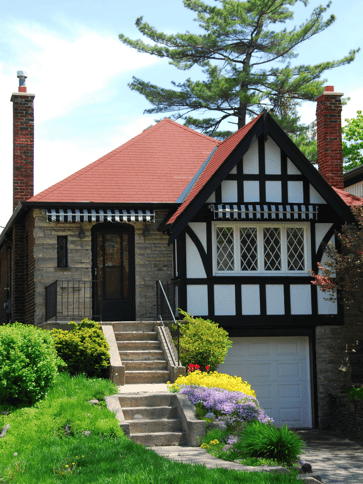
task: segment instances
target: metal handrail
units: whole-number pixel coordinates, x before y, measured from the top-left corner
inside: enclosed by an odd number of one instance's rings
[[[175,362],[174,353],[172,349],[171,344],[168,337],[166,337],[166,341],[172,358],[173,360],[176,364],[176,366],[180,366],[179,348],[180,334],[179,327],[180,329],[180,323],[176,321],[175,317],[173,312],[169,301],[167,297],[163,286],[161,281],[159,279],[156,284],[158,285],[159,284],[163,294],[168,307],[174,323],[177,327],[177,354],[178,358],[177,363]],[[164,329],[166,329],[161,315],[160,313],[159,317]],[[165,331],[166,335],[167,335],[166,331]]]

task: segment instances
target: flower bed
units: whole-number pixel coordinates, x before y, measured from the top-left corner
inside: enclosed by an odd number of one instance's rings
[[[251,421],[257,420],[264,423],[273,423],[273,419],[267,416],[265,412],[260,408],[257,399],[253,396],[245,394],[241,392],[227,390],[219,388],[211,388],[199,386],[192,386],[186,385],[181,388],[180,393],[187,394],[189,399],[192,403],[200,408],[205,410],[205,413],[209,411],[213,413],[216,417],[216,421],[225,423],[227,428],[233,431]]]
[[[239,377],[216,372],[201,372],[197,370],[191,372],[186,376],[181,376],[172,384],[168,383],[169,390],[173,392],[178,392],[183,385],[192,385],[210,388],[218,388],[241,393],[255,397],[256,397],[255,391],[251,389],[250,385]]]

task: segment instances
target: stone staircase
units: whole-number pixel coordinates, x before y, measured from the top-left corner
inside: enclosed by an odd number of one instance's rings
[[[167,363],[155,330],[154,329],[156,322],[132,322],[116,322],[112,323],[120,356],[122,363],[125,367],[125,384],[152,383],[165,383],[170,380],[170,372],[167,367]]]
[[[173,405],[173,394],[128,394],[118,395],[124,418],[125,419],[121,427],[125,429],[129,432],[129,438],[135,442],[147,446],[163,446],[180,445],[187,442],[187,434],[183,431],[181,420],[178,415],[177,407]]]

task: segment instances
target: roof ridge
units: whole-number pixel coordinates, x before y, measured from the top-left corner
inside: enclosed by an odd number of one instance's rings
[[[176,125],[181,128],[200,136],[209,140],[215,141],[219,145],[223,143],[223,141],[218,140],[212,137],[199,132],[194,130],[194,129],[187,127],[189,126],[182,125],[173,120],[169,118],[164,118],[163,121],[165,120],[170,122]]]

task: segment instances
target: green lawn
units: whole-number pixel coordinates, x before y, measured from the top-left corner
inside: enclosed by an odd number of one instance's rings
[[[58,375],[56,383],[43,401],[31,407],[13,408],[0,403],[0,431],[7,423],[11,426],[6,436],[0,440],[0,483],[44,484],[68,482],[79,484],[125,483],[129,484],[164,484],[187,483],[200,484],[221,482],[255,484],[259,483],[284,484],[301,482],[291,475],[248,473],[218,469],[212,469],[169,461],[140,445],[134,443],[124,436],[114,415],[107,410],[103,400],[99,406],[89,405],[88,400],[95,398],[102,400],[105,395],[117,393],[117,389],[109,380],[95,379],[88,379],[82,376],[71,378],[67,373]],[[82,434],[86,430],[92,432],[89,436]],[[4,409],[9,415],[1,414]]]

